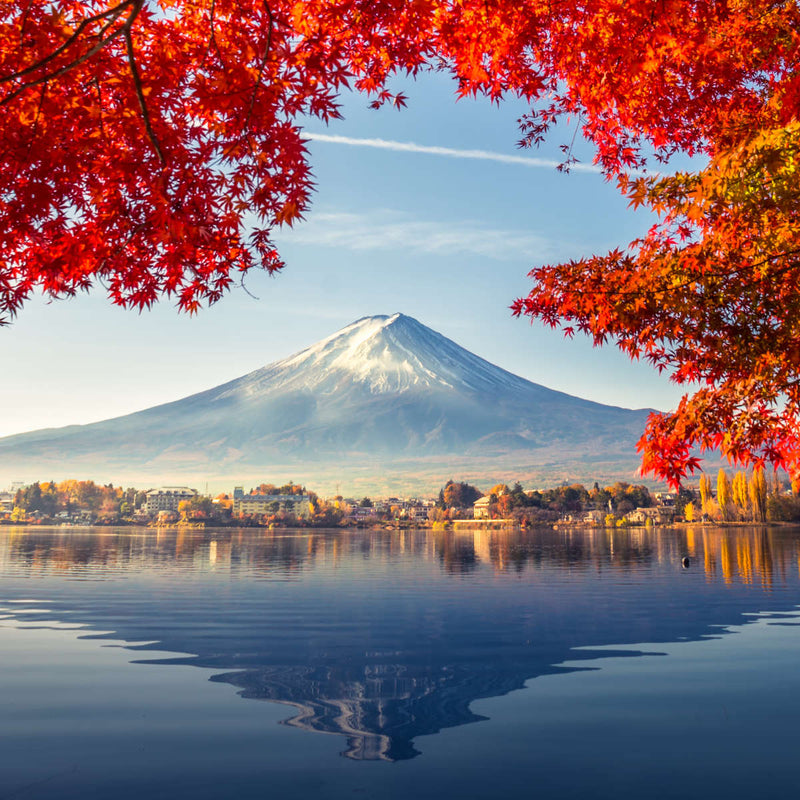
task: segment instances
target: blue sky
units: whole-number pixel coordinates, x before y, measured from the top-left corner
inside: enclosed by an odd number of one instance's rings
[[[558,145],[571,139],[573,131],[565,127],[538,151],[519,151],[516,121],[525,108],[513,102],[494,107],[485,101],[454,101],[454,84],[440,74],[401,87],[409,96],[409,108],[370,110],[364,97],[345,98],[345,119],[327,127],[310,120],[308,134],[323,134],[308,144],[318,188],[307,221],[276,236],[288,268],[274,278],[253,273],[245,280],[249,294],[239,287],[218,304],[194,317],[179,315],[168,302],[141,314],[112,307],[101,291],[62,302],[31,301],[12,326],[1,330],[0,369],[5,377],[0,386],[0,436],[38,428],[100,420],[170,401],[228,380],[300,350],[364,315],[407,313],[499,366],[549,387],[605,403],[630,407],[674,408],[682,392],[645,364],[634,364],[612,348],[596,349],[584,339],[569,340],[525,319],[512,319],[507,306],[530,287],[526,274],[534,265],[604,251],[641,235],[651,222],[645,214],[630,211],[625,200],[591,168],[561,174],[546,162],[560,159]],[[578,141],[577,154],[589,165],[592,153]],[[369,146],[373,139],[405,146]]]

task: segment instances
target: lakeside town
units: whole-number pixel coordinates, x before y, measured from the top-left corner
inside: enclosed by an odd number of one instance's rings
[[[162,486],[143,490],[79,480],[17,484],[0,493],[0,524],[29,525],[98,525],[284,527],[445,527],[457,524],[511,525],[523,528],[539,526],[659,526],[682,523],[800,522],[800,488],[756,468],[749,473],[740,470],[731,477],[724,469],[719,472],[714,487],[710,476],[702,474],[697,486],[673,492],[652,490],[646,486],[619,482],[602,488],[596,481],[589,490],[582,484],[563,485],[546,489],[524,489],[520,483],[496,485],[483,491],[466,482],[447,481],[435,497],[420,498],[322,497],[298,483],[273,484],[262,483],[245,491],[244,485],[213,496],[188,486]]]

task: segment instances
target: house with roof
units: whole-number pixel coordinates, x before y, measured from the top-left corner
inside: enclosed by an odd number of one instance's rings
[[[489,508],[490,504],[490,496],[487,495],[478,499],[473,505],[473,519],[490,519],[490,514]]]

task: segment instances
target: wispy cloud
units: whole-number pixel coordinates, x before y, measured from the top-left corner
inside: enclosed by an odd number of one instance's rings
[[[369,214],[341,213],[314,213],[302,224],[293,229],[276,232],[275,237],[287,243],[320,246],[358,251],[387,250],[447,255],[475,255],[495,260],[541,261],[573,255],[565,252],[564,244],[534,233],[504,229],[491,228],[473,220],[454,222],[414,219],[397,212],[377,211]]]
[[[560,165],[558,161],[518,155],[511,155],[489,151],[470,149],[458,149],[445,147],[421,145],[411,142],[402,142],[377,138],[358,138],[304,131],[304,136],[309,140],[359,147],[382,149],[398,152],[420,153],[462,159],[484,160],[529,167],[554,169]],[[601,170],[595,165],[578,163],[570,166],[570,171],[600,174]]]

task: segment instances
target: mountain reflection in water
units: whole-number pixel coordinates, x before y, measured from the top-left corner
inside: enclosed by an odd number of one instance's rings
[[[212,679],[235,685],[243,697],[287,704],[298,710],[286,725],[346,736],[348,758],[398,760],[416,756],[415,738],[484,718],[470,711],[471,702],[522,688],[528,679],[567,669],[559,664],[599,658],[595,647],[720,636],[720,626],[742,624],[746,613],[789,610],[795,606],[800,560],[800,538],[790,529],[728,529],[535,532],[329,531],[143,531],[101,529],[58,531],[25,528],[0,532],[0,574],[5,602],[31,597],[48,604],[40,619],[62,618],[132,643],[131,649],[167,651],[184,654],[160,663],[190,664],[222,670]],[[627,648],[601,655],[642,655]]]

